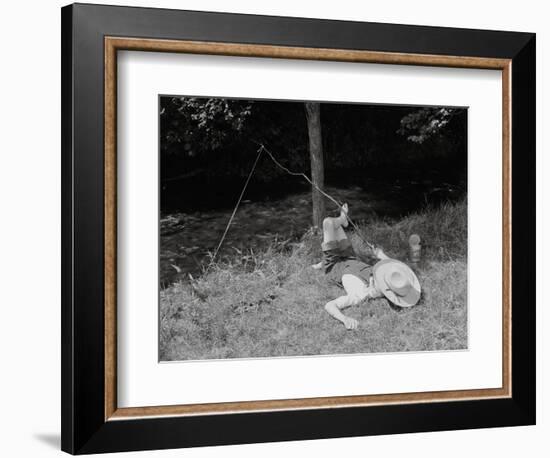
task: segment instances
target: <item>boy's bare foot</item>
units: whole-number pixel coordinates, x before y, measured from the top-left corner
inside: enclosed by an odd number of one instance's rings
[[[340,216],[341,224],[343,227],[347,227],[348,225],[348,218],[347,216],[349,212],[349,207],[347,203],[344,203],[341,208]]]

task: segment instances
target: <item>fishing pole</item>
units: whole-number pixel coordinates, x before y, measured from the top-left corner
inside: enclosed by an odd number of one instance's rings
[[[342,211],[343,209],[343,204],[338,201],[327,193],[311,180],[305,173],[299,172],[295,172],[282,165],[266,147],[263,143],[262,143],[251,140],[259,146],[256,158],[246,180],[237,202],[222,236],[214,252],[206,269],[205,274],[209,271],[215,260],[228,232],[252,176],[263,152],[267,154],[275,165],[281,169],[289,175],[302,177],[309,183],[319,192],[331,201]],[[369,242],[362,236],[361,231],[354,221],[349,217],[348,213],[344,211],[347,220],[355,230],[357,235],[366,246],[374,252],[375,250],[375,245]]]
[[[316,184],[304,173],[298,172],[294,172],[290,170],[286,167],[279,163],[271,152],[266,148],[264,144],[254,141],[252,141],[260,146],[258,152],[265,151],[271,159],[277,166],[288,174],[295,176],[300,176],[304,178],[319,192],[330,200],[342,211],[343,209],[343,204],[331,196],[323,190]],[[346,217],[348,221],[355,230],[359,238],[366,244],[368,248],[374,251],[375,249],[375,245],[369,242],[362,236],[359,228],[353,221],[349,216],[348,212],[344,212]]]

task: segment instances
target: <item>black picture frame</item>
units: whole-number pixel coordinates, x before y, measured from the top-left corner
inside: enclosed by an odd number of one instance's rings
[[[76,454],[356,436],[535,424],[535,123],[535,34],[526,33],[278,17],[79,4],[62,7],[62,387],[62,450]],[[361,50],[384,52],[511,59],[512,153],[512,308],[512,396],[508,398],[301,410],[109,420],[105,419],[104,210],[104,40],[106,36]]]

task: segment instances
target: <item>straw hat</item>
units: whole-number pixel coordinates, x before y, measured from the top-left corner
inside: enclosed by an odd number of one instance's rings
[[[399,261],[392,259],[384,259],[375,264],[373,271],[375,285],[384,295],[389,300],[393,303],[401,307],[407,307],[414,306],[420,298],[421,292],[420,282],[414,272],[405,264]]]

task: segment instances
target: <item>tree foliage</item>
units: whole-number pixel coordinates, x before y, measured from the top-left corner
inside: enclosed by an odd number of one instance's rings
[[[414,111],[403,117],[400,122],[400,128],[396,131],[400,134],[405,136],[410,141],[414,143],[421,144],[427,140],[437,135],[441,134],[442,130],[448,125],[457,112],[457,110],[452,108],[438,107],[425,107]]]
[[[160,100],[160,160],[163,204],[179,208],[187,205],[188,196],[201,189],[200,198],[207,205],[217,205],[238,195],[254,161],[259,142],[264,143],[282,164],[292,170],[312,176],[309,146],[308,125],[303,101],[241,100],[206,97],[162,96]],[[416,176],[415,180],[425,180],[430,175],[451,175],[455,181],[465,179],[465,169],[467,137],[467,110],[458,108],[428,108],[415,106],[377,105],[320,102],[320,121],[322,126],[321,147],[326,184],[372,186],[373,180],[397,180],[399,176]],[[283,172],[264,156],[257,165],[246,195],[277,196],[307,187],[306,182]]]
[[[172,97],[165,100],[161,107],[161,135],[164,141],[161,143],[168,154],[184,154],[192,157],[202,153],[216,151],[222,149],[229,136],[232,140],[242,132],[246,121],[251,115],[252,101],[247,101],[218,98]]]

